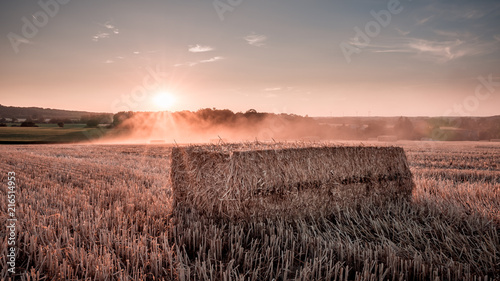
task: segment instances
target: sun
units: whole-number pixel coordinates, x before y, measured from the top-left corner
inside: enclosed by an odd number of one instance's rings
[[[164,91],[160,92],[159,92],[153,96],[152,101],[156,108],[164,110],[169,109],[175,104],[175,97],[172,93]]]

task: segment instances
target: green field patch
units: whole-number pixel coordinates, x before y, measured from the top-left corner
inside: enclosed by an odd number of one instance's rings
[[[106,134],[106,130],[98,128],[66,127],[62,128],[56,127],[0,127],[0,143],[6,144],[39,143],[62,143],[83,142],[96,139]]]

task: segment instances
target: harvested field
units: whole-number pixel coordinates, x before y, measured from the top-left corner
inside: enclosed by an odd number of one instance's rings
[[[393,199],[397,198],[410,199],[413,186],[412,178],[403,148],[393,147],[372,147],[326,146],[306,147],[295,144],[281,144],[265,145],[248,144],[246,145],[233,145],[174,147],[172,151],[171,178],[175,203],[197,208],[201,212],[209,215],[243,219],[264,216],[295,218],[306,215],[318,216],[327,213],[340,204],[355,206],[370,200]]]
[[[166,145],[80,145],[0,146],[0,180],[5,187],[8,171],[15,171],[18,182],[16,210],[18,220],[16,274],[6,272],[7,236],[5,227],[1,227],[0,280],[153,280],[416,280],[500,280],[500,185],[496,180],[500,171],[500,145],[490,144],[486,147],[478,147],[481,143],[399,143],[404,147],[415,185],[410,200],[370,201],[360,205],[334,208],[322,217],[304,217],[293,221],[265,218],[248,221],[238,221],[200,215],[195,208],[174,207],[169,173],[172,148]],[[0,204],[0,224],[6,225],[7,204]],[[3,187],[0,192],[0,200],[6,203],[7,195]]]

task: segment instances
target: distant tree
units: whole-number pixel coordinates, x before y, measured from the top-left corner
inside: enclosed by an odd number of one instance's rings
[[[6,123],[7,122],[5,118],[1,118],[0,121],[0,123]]]
[[[82,115],[80,118],[79,124],[80,123],[86,124],[91,118],[91,116],[89,115]]]
[[[34,122],[30,121],[24,121],[26,122],[22,122],[20,126],[21,127],[38,127]]]
[[[95,119],[91,119],[87,121],[86,126],[88,128],[94,128],[98,127],[99,123],[99,120]]]
[[[127,111],[129,112],[119,112],[113,115],[113,120],[112,122],[113,126],[118,126],[124,122],[127,119],[131,118],[134,114],[132,111]]]
[[[244,117],[250,122],[258,122],[264,119],[264,118],[269,115],[266,113],[259,113],[254,109],[249,109],[244,113]]]
[[[57,124],[60,128],[64,127],[64,123],[62,122],[58,122]]]
[[[87,115],[82,115],[80,119],[80,123],[82,123],[86,124],[88,121],[93,120],[98,120],[99,124],[109,124],[113,122],[113,116],[110,114],[91,114]]]
[[[206,109],[201,109],[199,110],[195,113],[198,118],[207,121],[211,124],[219,124],[230,123],[234,121],[235,115],[231,110],[227,109],[218,110],[216,109],[204,108]]]
[[[7,124],[3,123],[0,123],[0,127],[7,127]]]

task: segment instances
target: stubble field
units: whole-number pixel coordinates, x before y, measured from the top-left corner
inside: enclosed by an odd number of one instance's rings
[[[39,280],[500,280],[500,145],[492,143],[414,143],[395,143],[404,147],[416,185],[410,203],[404,200],[388,203],[373,201],[358,207],[340,206],[321,218],[303,218],[292,221],[276,219],[241,222],[203,217],[192,210],[173,207],[169,176],[171,147],[164,145],[70,145],[0,146],[0,222],[3,226],[0,230],[0,279]],[[7,198],[8,172],[15,172],[17,181],[16,196],[17,227],[16,232],[16,274],[8,272]]]

